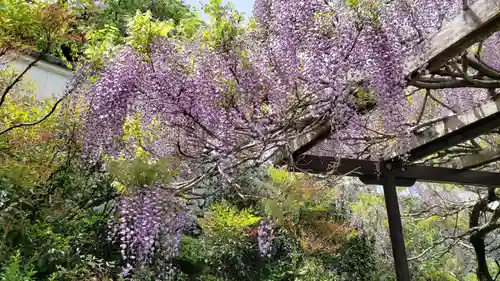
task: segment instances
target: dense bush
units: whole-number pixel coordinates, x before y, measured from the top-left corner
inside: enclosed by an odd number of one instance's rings
[[[60,276],[56,280],[71,280],[72,271],[90,259],[98,258],[108,260],[115,260],[114,248],[106,242],[108,216],[112,209],[112,202],[116,194],[107,177],[98,167],[86,167],[77,164],[78,160],[72,159],[67,165],[61,166],[51,173],[48,178],[35,184],[28,188],[11,181],[4,176],[0,181],[3,198],[0,215],[0,221],[3,226],[3,230],[0,248],[1,255],[0,264],[6,267],[9,262],[8,257],[12,256],[14,261],[19,262],[24,269],[32,271],[34,280],[47,280],[52,274],[64,270],[69,272]]]
[[[78,274],[86,270],[90,273],[87,277],[97,272],[93,268],[102,260],[102,274],[110,274],[113,270],[113,266],[104,266],[107,261],[116,261],[115,249],[106,241],[107,221],[113,207],[113,201],[117,194],[115,189],[111,186],[111,179],[100,164],[88,164],[83,161],[79,136],[81,125],[78,118],[79,113],[71,109],[62,109],[48,118],[39,125],[11,131],[0,135],[0,224],[2,228],[0,243],[0,267],[4,268],[3,280],[78,280]],[[40,119],[52,107],[53,99],[37,100],[30,92],[30,85],[18,85],[7,97],[0,114],[2,129],[17,123],[29,123]],[[5,69],[2,74],[6,82],[11,76],[11,69]]]
[[[228,202],[214,203],[198,220],[202,233],[196,237],[185,236],[182,241],[181,253],[176,263],[181,270],[184,280],[343,280],[377,280],[377,264],[373,238],[351,224],[349,211],[344,207],[334,204],[335,198],[328,198],[332,192],[314,186],[313,180],[289,174],[283,171],[271,169],[267,181],[256,179],[254,183],[265,182],[265,186],[260,186],[262,194],[266,194],[270,197],[251,201],[250,207],[240,208]],[[272,229],[262,238],[262,224],[269,224],[268,229]],[[263,253],[261,245],[262,240],[267,240],[269,250]]]

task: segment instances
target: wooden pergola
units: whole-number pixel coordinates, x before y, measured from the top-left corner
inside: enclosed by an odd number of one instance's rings
[[[415,162],[443,150],[480,136],[500,127],[500,97],[496,99],[462,113],[453,115],[437,121],[412,135],[411,148],[405,156],[399,155],[383,160],[378,163],[369,160],[355,159],[345,159],[307,154],[310,149],[329,136],[329,125],[324,125],[310,133],[299,135],[288,144],[291,149],[293,166],[288,167],[292,170],[303,171],[316,174],[330,172],[334,166],[337,174],[357,177],[365,184],[383,185],[388,218],[390,235],[397,278],[400,281],[409,281],[410,277],[396,187],[401,186],[411,186],[417,181],[483,186],[500,186],[500,173],[474,170],[478,167],[500,160],[500,149],[493,149],[464,157],[450,167],[440,167],[420,165]],[[444,27],[431,39],[429,48],[420,56],[408,62],[406,72],[410,86],[413,79],[423,67],[431,73],[438,70],[451,59],[459,56],[472,45],[489,37],[500,29],[500,0],[479,0],[468,7],[464,7],[463,11]],[[276,164],[285,164],[281,153],[279,158],[274,158]]]

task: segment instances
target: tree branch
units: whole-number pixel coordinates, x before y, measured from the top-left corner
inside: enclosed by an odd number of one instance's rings
[[[420,77],[417,79],[410,80],[408,85],[413,86],[420,88],[427,89],[445,89],[469,87],[474,88],[488,88],[486,89],[495,88],[500,88],[500,81],[473,79],[473,81],[468,81],[461,79],[437,78]]]
[[[50,117],[55,111],[60,103],[63,101],[66,96],[63,96],[63,97],[56,101],[56,102],[52,107],[51,109],[44,117],[37,121],[29,123],[20,123],[12,126],[2,131],[0,131],[0,136],[7,133],[12,130],[23,127],[34,126],[44,121]]]
[[[428,96],[437,103],[456,114],[459,113],[456,110],[447,105],[443,102],[438,99],[431,94],[429,90],[428,92]]]
[[[0,107],[2,106],[5,101],[7,95],[14,87],[17,83],[21,81],[24,75],[35,65],[41,60],[45,52],[42,52],[30,63],[28,65],[15,79],[12,83],[5,88],[0,99]]]
[[[467,61],[469,66],[473,68],[479,72],[481,74],[489,77],[493,79],[500,79],[500,71],[497,70],[484,62],[478,57],[477,57],[468,56],[464,58],[464,61]]]

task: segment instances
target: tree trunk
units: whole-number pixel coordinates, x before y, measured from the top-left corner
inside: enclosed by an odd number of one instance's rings
[[[474,248],[476,256],[477,264],[477,266],[476,273],[479,281],[494,281],[489,271],[486,258],[486,249],[484,240],[484,236],[478,236],[475,235],[471,236],[470,241]]]
[[[476,256],[477,263],[476,274],[479,281],[494,281],[489,271],[486,258],[486,248],[484,239],[487,233],[478,232],[470,236],[470,241],[474,248]],[[481,212],[484,211],[489,201],[495,200],[495,188],[489,188],[488,193],[488,197],[480,200],[475,204],[470,214],[469,219],[469,228],[474,228],[479,226],[479,220]]]

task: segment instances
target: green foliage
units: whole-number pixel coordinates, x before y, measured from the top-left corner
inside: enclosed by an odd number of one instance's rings
[[[197,276],[201,280],[236,280],[240,278],[244,280],[255,280],[248,277],[257,275],[255,264],[256,252],[253,246],[255,242],[254,238],[250,235],[250,231],[260,219],[251,210],[238,210],[227,203],[214,203],[204,215],[204,217],[199,219],[199,223],[203,230],[203,235],[198,239],[194,239],[185,237],[182,242],[180,258],[202,269]]]
[[[248,242],[247,233],[251,226],[252,226],[262,219],[252,213],[250,210],[243,210],[239,211],[232,207],[226,203],[214,203],[205,214],[203,218],[199,220],[199,224],[203,228],[207,238],[211,244],[219,246],[217,254],[231,251],[230,247],[221,251],[221,248],[227,247],[242,246],[243,244]]]
[[[183,18],[178,22],[176,26],[175,31],[178,37],[181,38],[196,40],[198,38],[194,35],[198,35],[198,34],[200,30],[204,25],[204,23],[200,17],[198,16],[198,12],[194,12]]]
[[[4,272],[1,276],[1,281],[33,281],[32,277],[35,273],[36,272],[30,271],[25,272],[21,265],[21,260],[20,251],[16,251],[12,256],[9,263],[4,270]]]
[[[154,17],[151,11],[140,12],[138,9],[134,14],[125,15],[125,29],[126,37],[114,23],[108,23],[103,25],[103,27],[89,30],[86,36],[87,42],[87,46],[84,51],[87,58],[101,66],[102,61],[109,57],[124,43],[133,47],[147,54],[148,46],[156,37],[168,37],[173,34],[175,26],[173,19],[165,20],[159,20]],[[190,24],[190,21],[183,21],[182,23]]]
[[[29,38],[28,42],[32,45],[36,45],[35,39],[37,34],[35,28],[41,24],[39,15],[40,11],[35,10],[32,6],[27,3],[18,3],[18,1],[12,0],[2,0],[0,3],[0,36],[1,40],[0,47],[5,48],[23,47],[21,44],[25,42],[17,39],[24,37]],[[33,29],[30,27],[36,27]]]
[[[374,109],[377,105],[375,97],[373,93],[360,87],[359,87],[354,90],[353,97],[353,102],[357,109],[360,113],[365,113],[370,111]]]
[[[117,47],[123,40],[122,36],[118,28],[112,24],[106,24],[102,28],[89,31],[86,35],[87,42],[87,46],[84,51],[84,54],[88,59],[102,67],[102,60],[110,56],[114,52]]]
[[[96,9],[96,12],[88,20],[84,29],[85,37],[87,41],[83,51],[84,55],[99,66],[118,49],[122,47],[124,43],[130,45],[144,53],[147,53],[148,45],[155,37],[168,37],[174,34],[182,36],[189,37],[196,33],[198,28],[202,22],[182,1],[176,0],[155,0],[147,1],[125,0],[105,0],[103,8]],[[83,5],[87,8],[79,14],[88,14],[88,9],[88,5]]]
[[[231,49],[235,42],[235,39],[246,30],[244,23],[244,16],[236,11],[231,3],[224,5],[222,4],[222,0],[210,0],[208,4],[204,6],[204,11],[211,19],[208,25],[203,31],[202,37],[210,48],[214,48],[223,51]]]
[[[456,281],[456,278],[449,274],[453,270],[445,266],[443,268],[443,264],[439,262],[433,261],[427,261],[422,264],[422,265],[419,271],[420,275],[423,276],[418,280],[425,280],[427,279],[439,281]]]
[[[51,4],[41,0],[32,1],[31,3],[17,0],[0,0],[0,54],[10,50],[16,50],[27,51],[36,50],[44,53],[61,54],[61,46],[81,41],[77,31],[73,27],[76,21],[75,12],[64,5]],[[63,55],[59,57],[66,59]]]
[[[112,255],[113,251],[105,242],[107,220],[112,205],[110,201],[115,195],[106,178],[99,175],[99,171],[93,171],[73,164],[68,167],[64,167],[53,173],[48,181],[39,183],[36,188],[31,191],[31,196],[27,196],[22,189],[15,185],[8,186],[8,181],[0,184],[6,191],[7,200],[1,213],[0,220],[4,230],[2,237],[4,244],[0,246],[0,252],[8,254],[15,248],[19,249],[25,263],[33,265],[36,270],[38,280],[43,280],[53,273],[58,271],[60,267],[69,269],[80,263],[80,255],[91,254],[97,255],[102,257]],[[0,264],[5,263],[0,257]]]
[[[184,19],[192,14],[187,5],[183,4],[183,2],[179,0],[147,0],[143,1],[129,0],[104,0],[105,7],[100,16],[101,23],[106,24],[114,23],[120,30],[124,31],[126,28],[128,17],[133,16],[138,12],[143,13],[150,11],[153,18],[162,21],[167,21],[171,20],[176,24],[180,23]]]
[[[270,167],[268,171],[271,181],[277,184],[285,184],[287,181],[292,180],[293,180],[293,174],[292,174],[286,170],[282,169],[276,169],[272,167]]]
[[[325,268],[323,261],[316,259],[313,258],[304,260],[300,267],[297,271],[297,277],[293,280],[298,281],[335,281],[340,279],[335,273]]]
[[[177,173],[173,166],[174,162],[172,158],[162,158],[155,161],[150,161],[146,159],[137,157],[133,160],[128,160],[123,158],[113,159],[109,159],[107,171],[116,179],[113,184],[119,192],[133,192],[136,188],[155,183],[169,183]],[[129,188],[128,190],[124,188]]]
[[[41,124],[13,130],[5,134],[0,135],[0,180],[8,180],[10,184],[15,184],[23,187],[28,190],[32,188],[38,181],[47,178],[62,161],[65,161],[66,152],[61,151],[58,153],[58,147],[64,146],[67,140],[56,137],[58,132],[61,132],[68,124],[64,118],[60,119],[51,116]],[[53,106],[54,98],[37,99],[35,95],[30,93],[31,89],[27,84],[17,85],[14,92],[8,94],[0,112],[0,130],[3,130],[13,125],[21,123],[30,123],[39,120],[47,114]],[[78,126],[76,122],[70,126]]]
[[[114,280],[110,277],[112,277],[112,271],[116,269],[114,263],[115,262],[108,262],[102,259],[96,257],[92,255],[85,255],[80,257],[80,261],[76,265],[74,268],[68,269],[60,266],[58,271],[50,275],[49,281],[64,280],[70,281],[91,280],[96,280],[109,281]]]
[[[339,252],[339,255],[337,259],[338,267],[344,275],[348,276],[348,280],[377,280],[380,275],[380,270],[377,265],[375,249],[375,240],[371,237],[365,234],[359,235],[351,236],[349,240],[343,245]]]
[[[196,33],[202,22],[181,0],[153,0],[147,1],[125,0],[105,0],[102,6],[97,5],[94,0],[79,0],[59,1],[52,3],[42,0],[30,1],[30,3],[17,0],[0,0],[0,55],[9,50],[22,50],[27,51],[36,50],[57,56],[65,61],[74,63],[80,59],[82,54],[90,60],[99,64],[127,39],[128,43],[140,49],[145,48],[153,37],[170,35],[174,26],[178,25],[182,26],[175,32],[183,36],[191,36]]]
[[[174,23],[172,20],[168,21],[163,21],[153,20],[153,16],[149,10],[145,13],[141,13],[138,11],[135,16],[130,19],[127,24],[128,36],[126,39],[126,43],[144,52],[148,51],[147,50],[147,46],[151,43],[154,38],[158,37],[162,37],[166,38],[170,36],[174,28]]]
[[[0,224],[2,228],[0,235],[0,266],[3,270],[5,280],[19,280],[11,277],[17,264],[21,271],[20,278],[44,281],[51,276],[57,280],[67,280],[57,273],[64,270],[71,272],[86,262],[80,257],[89,254],[102,259],[112,257],[116,259],[115,250],[105,240],[108,217],[116,194],[110,184],[110,180],[99,165],[91,166],[81,161],[80,140],[76,137],[81,127],[79,120],[79,110],[75,108],[59,110],[39,125],[11,131],[0,136]],[[48,109],[52,107],[53,99],[36,99],[29,91],[29,86],[20,83],[7,97],[0,114],[0,124],[7,126],[20,122],[31,122],[45,115]],[[14,262],[7,259],[11,256],[15,256]]]
[[[346,0],[346,4],[354,11],[358,14],[359,17],[362,18],[366,19],[372,22],[373,23],[379,23],[379,18],[380,1],[366,0]]]
[[[195,35],[202,24],[201,19],[194,14],[187,11],[181,14],[177,15],[179,18],[160,17],[150,10],[138,9],[136,10],[123,10],[121,16],[122,20],[118,22],[114,20],[87,29],[86,38],[87,42],[83,54],[93,62],[102,67],[102,62],[111,57],[116,50],[121,48],[125,45],[131,46],[145,54],[148,54],[148,45],[156,38],[161,37],[166,38],[176,36],[185,40],[190,38]],[[172,3],[174,10],[176,4]],[[108,9],[114,5],[111,5],[104,10]]]
[[[42,9],[38,6],[34,6],[27,3],[19,3],[19,1],[13,0],[2,0],[0,3],[0,40],[0,47],[9,49],[20,48],[24,48],[26,43],[29,46],[34,46],[38,45],[38,40],[43,41],[45,38],[40,33],[42,22]]]
[[[336,194],[314,179],[280,170],[269,169],[265,180],[247,177],[238,181],[243,190],[252,190],[256,196],[261,195],[262,199],[253,199],[246,204],[233,205],[226,201],[214,203],[199,220],[202,231],[201,235],[196,237],[183,237],[180,259],[192,269],[196,268],[196,274],[188,274],[181,280],[259,280],[266,281],[295,280],[376,280],[381,274],[377,268],[378,264],[374,241],[369,235],[355,231],[346,220],[347,209],[335,203]],[[273,242],[274,251],[271,258],[264,258],[259,255],[257,244],[257,223],[261,216],[281,220],[276,227]],[[257,172],[253,177],[259,177]]]
[[[307,217],[314,216],[314,214],[324,214],[328,213],[330,205],[338,195],[335,189],[326,188],[319,183],[310,178],[297,174],[290,173],[284,170],[279,170],[271,168],[268,173],[271,180],[266,187],[265,195],[261,202],[262,209],[265,214],[275,219],[278,224],[289,224],[296,225],[300,224],[299,220]]]

